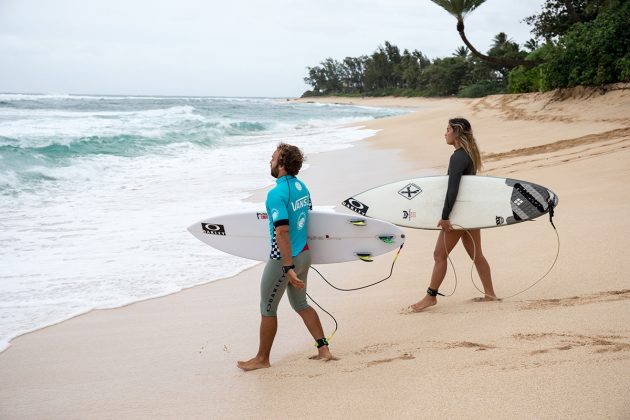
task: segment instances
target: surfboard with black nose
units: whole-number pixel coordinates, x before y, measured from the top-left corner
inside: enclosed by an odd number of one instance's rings
[[[308,212],[307,234],[309,247],[313,264],[335,263],[358,260],[370,261],[372,257],[384,254],[399,248],[404,242],[405,236],[402,229],[388,222],[355,215],[314,210]],[[210,246],[230,254],[258,261],[265,261],[269,259],[270,245],[269,218],[265,211],[245,211],[207,218],[191,225],[187,228],[193,236]]]
[[[462,176],[456,201],[449,218],[455,228],[473,229],[505,226],[537,218],[550,212],[558,205],[558,196],[547,188],[531,182],[507,178],[479,176]],[[439,229],[436,225],[442,214],[448,182],[448,176],[431,176],[398,181],[364,191],[345,200],[342,205],[363,216],[384,220],[400,226],[423,229]]]

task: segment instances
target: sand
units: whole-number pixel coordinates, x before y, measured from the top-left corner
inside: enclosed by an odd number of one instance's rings
[[[271,368],[245,373],[235,367],[236,361],[252,357],[257,349],[259,265],[231,278],[117,309],[96,311],[16,339],[0,357],[0,419],[52,419],[367,418],[630,418],[630,261],[628,257],[630,197],[630,85],[617,85],[608,91],[578,90],[560,93],[491,96],[483,99],[325,98],[318,100],[376,106],[402,106],[414,111],[410,114],[361,124],[381,131],[350,149],[309,156],[310,167],[300,175],[308,183],[318,205],[332,205],[368,187],[412,176],[444,173],[452,149],[444,144],[443,133],[449,116],[466,116],[471,120],[484,157],[486,175],[520,178],[546,186],[557,193],[560,200],[554,220],[560,242],[560,256],[551,273],[528,291],[499,302],[474,302],[480,295],[471,281],[471,263],[461,246],[456,247],[442,291],[450,295],[422,314],[405,314],[403,309],[423,296],[429,281],[436,231],[406,230],[407,241],[390,279],[377,286],[353,293],[333,290],[313,273],[309,279],[309,294],[337,318],[339,327],[330,348],[341,360],[326,363],[307,359],[316,352],[306,330],[284,299],[279,308],[279,329],[272,353]],[[484,251],[491,265],[497,295],[508,296],[528,287],[545,273],[555,258],[558,238],[546,217],[536,221],[483,232]],[[388,254],[371,263],[356,262],[318,267],[326,277],[340,287],[353,287],[386,277],[394,256]],[[319,311],[327,333],[334,327],[329,317]],[[263,191],[254,193],[252,199],[260,201]]]

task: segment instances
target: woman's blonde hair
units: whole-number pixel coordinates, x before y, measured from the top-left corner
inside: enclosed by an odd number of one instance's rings
[[[472,159],[475,171],[480,171],[483,167],[480,154],[475,137],[474,136],[470,122],[466,118],[457,117],[449,120],[448,124],[451,126],[456,137],[462,147],[470,157]]]

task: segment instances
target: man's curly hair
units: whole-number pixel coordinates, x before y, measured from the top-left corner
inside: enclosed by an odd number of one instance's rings
[[[281,142],[276,149],[280,152],[278,159],[279,164],[283,166],[288,174],[296,176],[299,172],[305,159],[305,157],[301,150],[298,147]]]

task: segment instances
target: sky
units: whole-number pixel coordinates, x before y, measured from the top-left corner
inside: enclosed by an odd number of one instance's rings
[[[310,87],[302,80],[308,73],[307,67],[314,67],[328,57],[340,60],[348,56],[369,55],[387,40],[402,50],[419,50],[431,59],[449,56],[463,44],[456,30],[456,19],[429,0],[198,0],[0,0],[0,92],[22,93],[266,97],[297,97]],[[487,52],[496,33],[505,32],[509,38],[521,45],[533,36],[523,19],[540,11],[544,0],[488,0],[465,19],[466,36],[479,51]]]

